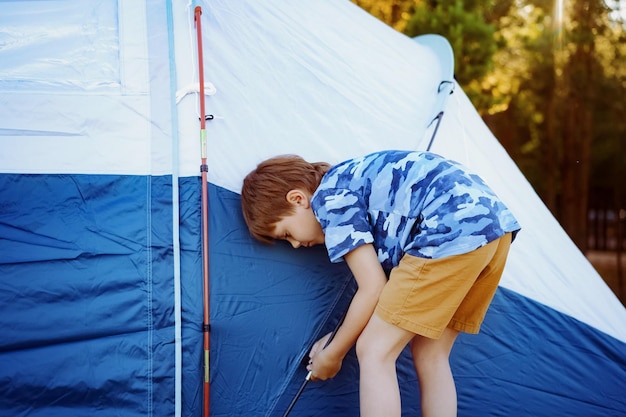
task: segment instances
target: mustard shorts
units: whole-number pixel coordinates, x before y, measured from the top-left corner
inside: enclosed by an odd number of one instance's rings
[[[391,272],[390,277],[381,294],[375,312],[385,321],[416,334],[435,339],[439,338],[446,327],[468,333],[478,333],[502,275],[512,238],[510,232],[499,239],[469,253],[437,259],[427,259],[405,254],[398,265]]]

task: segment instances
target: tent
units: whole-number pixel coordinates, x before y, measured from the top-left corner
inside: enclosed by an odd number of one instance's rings
[[[423,149],[438,126],[432,150],[470,166],[482,175],[519,218],[523,228],[514,244],[502,281],[480,335],[461,335],[451,357],[459,398],[459,416],[626,416],[626,311],[557,223],[483,122],[459,86],[446,98],[437,93],[449,74],[444,52],[391,30],[346,0],[297,1],[201,0],[206,85],[209,193],[211,342],[210,357],[211,416],[281,416],[300,386],[306,373],[301,362],[312,342],[335,326],[355,287],[344,264],[330,265],[322,248],[294,250],[285,245],[264,246],[251,240],[240,215],[238,191],[243,176],[265,157],[293,152],[311,160],[334,162],[382,148]],[[0,362],[0,416],[200,416],[202,407],[202,302],[199,115],[193,10],[197,3],[175,0],[0,1]],[[352,351],[336,379],[307,385],[291,416],[358,416],[358,365]],[[406,354],[398,362],[403,398],[403,415],[419,415],[418,383]],[[439,110],[445,110],[440,124],[430,123]]]

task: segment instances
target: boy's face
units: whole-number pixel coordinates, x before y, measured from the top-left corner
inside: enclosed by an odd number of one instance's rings
[[[309,196],[305,193],[299,190],[293,190],[288,193],[287,198],[294,209],[293,213],[284,217],[275,224],[274,232],[272,237],[276,239],[288,241],[294,248],[314,246],[325,242],[323,230],[314,215],[309,203]]]

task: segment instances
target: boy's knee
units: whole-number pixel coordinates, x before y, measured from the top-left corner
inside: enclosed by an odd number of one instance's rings
[[[442,352],[434,351],[431,350],[427,351],[412,351],[413,360],[416,366],[427,369],[428,368],[436,368],[444,364],[449,364],[449,356]]]
[[[375,337],[371,338],[361,336],[357,339],[356,346],[356,353],[360,366],[368,365],[377,366],[388,363],[395,363],[398,355],[392,347],[384,343],[381,343],[380,340]]]
[[[355,348],[358,361],[361,366],[367,363],[375,363],[380,361],[384,355],[381,351],[381,347],[377,345],[375,340],[373,340],[362,334],[357,340]]]
[[[425,346],[423,345],[418,347],[412,346],[411,350],[413,361],[418,373],[438,372],[443,368],[449,368],[449,352],[447,349],[437,346]]]

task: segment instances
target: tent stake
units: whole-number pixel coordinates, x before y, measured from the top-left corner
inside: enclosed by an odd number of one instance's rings
[[[204,342],[204,376],[203,380],[204,402],[203,417],[210,417],[210,300],[209,275],[209,253],[208,248],[209,244],[208,217],[208,199],[207,176],[208,171],[207,158],[207,145],[206,128],[203,61],[201,24],[201,18],[202,11],[200,6],[196,6],[194,10],[194,18],[197,35],[198,61],[199,71],[199,85],[200,117],[201,160],[202,200],[201,210],[202,224],[202,247],[204,298],[203,330]]]
[[[283,415],[283,417],[288,417],[290,413],[294,407],[308,383],[311,379],[312,375],[312,371],[309,371],[306,376],[305,379],[287,409]],[[342,324],[347,314],[349,307],[349,305],[342,317],[337,324],[333,330],[329,338],[325,343],[324,348],[328,346],[335,336],[338,330]]]

